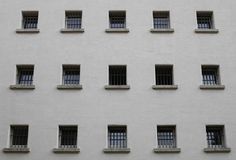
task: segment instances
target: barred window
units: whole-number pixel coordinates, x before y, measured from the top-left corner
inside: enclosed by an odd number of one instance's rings
[[[109,126],[108,129],[108,147],[111,148],[127,148],[127,131],[126,126]]]
[[[63,65],[63,84],[66,85],[75,85],[80,83],[80,65]]]
[[[24,85],[32,85],[33,83],[33,82],[34,66],[32,65],[25,65],[21,66],[17,66],[17,84]]]
[[[68,29],[79,29],[81,28],[82,20],[82,12],[80,11],[67,11],[65,12],[66,16],[65,23],[65,27]]]
[[[59,148],[77,148],[77,126],[59,126]]]
[[[10,147],[15,148],[27,148],[28,138],[28,126],[11,126],[10,142]]]
[[[124,11],[111,11],[109,12],[110,28],[126,28],[126,12]]]
[[[161,148],[176,148],[176,131],[175,126],[157,126],[157,135],[158,147]]]
[[[23,11],[22,14],[23,18],[22,23],[22,28],[25,29],[37,29],[38,21],[38,11]]]
[[[156,65],[155,71],[156,73],[156,85],[173,85],[173,66],[171,65]]]
[[[170,28],[170,23],[169,12],[167,11],[154,11],[153,14],[153,20],[154,28],[157,29],[166,29]]]
[[[202,80],[204,85],[218,85],[220,84],[219,77],[219,66],[202,66]]]
[[[224,126],[206,126],[207,141],[208,147],[209,148],[223,148],[225,147],[224,138]]]
[[[126,79],[127,79],[126,76],[126,66],[109,66],[109,85],[125,85],[127,84]]]
[[[211,12],[197,12],[197,19],[198,29],[212,29],[214,28],[213,21],[213,13]]]

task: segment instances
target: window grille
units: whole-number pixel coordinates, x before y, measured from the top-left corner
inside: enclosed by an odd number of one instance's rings
[[[213,19],[212,12],[206,12],[200,13],[202,12],[197,12],[197,20],[198,28],[201,29],[212,29],[213,27]]]
[[[110,28],[126,28],[126,13],[121,11],[117,12],[117,11],[112,12],[111,10],[109,13],[110,24]]]
[[[156,85],[173,85],[173,66],[156,66]]]
[[[38,21],[38,12],[36,11],[31,12],[30,10],[30,12],[26,11],[27,12],[22,12],[23,17],[23,21],[22,23],[23,29],[37,29]]]
[[[66,85],[75,85],[80,83],[80,66],[63,66],[63,84]]]
[[[108,127],[108,147],[111,148],[127,148],[127,135],[126,126],[122,126],[114,127],[116,126],[112,126]]]
[[[162,11],[158,12],[153,12],[153,18],[154,28],[157,29],[166,29],[170,28],[170,23],[169,12],[165,12]]]
[[[33,66],[17,66],[17,73],[18,71],[17,80],[17,84],[24,85],[31,85],[33,84],[33,80],[34,68]]]
[[[59,129],[59,143],[60,141],[59,147],[62,148],[77,148],[77,126],[60,126]]]
[[[208,126],[206,127],[207,139],[208,147],[211,148],[223,148],[225,147],[224,142],[224,127],[222,126],[215,126],[217,127],[212,126]]]
[[[213,67],[215,66],[202,66],[202,76],[203,84],[206,85],[218,85],[219,83],[219,79],[218,68],[217,66]]]
[[[109,66],[109,85],[126,85],[126,66]]]
[[[11,126],[11,130],[10,141],[11,139],[10,147],[15,148],[27,148],[28,138],[28,126]]]
[[[176,139],[175,126],[158,126],[157,129],[157,135],[158,147],[161,148],[176,148]]]
[[[67,29],[79,29],[81,28],[82,18],[82,12],[80,11],[67,11],[66,14],[65,25]]]

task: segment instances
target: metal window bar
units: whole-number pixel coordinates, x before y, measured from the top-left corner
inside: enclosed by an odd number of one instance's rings
[[[157,29],[166,29],[170,28],[170,24],[169,13],[167,12],[157,12],[155,13],[154,11],[153,18],[154,28]]]
[[[108,147],[111,148],[127,148],[127,138],[126,127],[109,127],[108,140]]]
[[[115,14],[110,13],[109,20],[110,18],[110,28],[126,28],[126,18],[125,13],[113,13]]]
[[[22,67],[24,68],[18,68],[18,76],[17,83],[21,85],[32,85],[33,83],[33,72],[34,74],[33,68],[29,67],[30,68],[26,68]]]
[[[207,138],[208,148],[222,148],[226,147],[224,145],[224,136],[223,127],[207,127],[206,130],[207,134]]]
[[[158,147],[161,148],[176,148],[176,140],[175,127],[158,127],[157,135]]]
[[[59,130],[59,138],[60,142],[59,147],[62,148],[77,148],[77,127],[60,127]]]
[[[28,126],[12,126],[11,129],[11,133],[10,137],[11,141],[10,147],[15,148],[27,148],[28,138]]]
[[[173,68],[170,66],[165,66],[167,67],[161,66],[156,66],[156,85],[173,85]]]
[[[206,15],[202,14],[198,14],[197,17],[198,28],[201,29],[212,29],[213,28],[212,15],[210,14],[204,14]]]
[[[109,69],[109,85],[126,85],[126,66],[110,66]]]
[[[38,16],[23,16],[23,28],[26,29],[37,29],[38,20]]]
[[[215,85],[219,84],[218,69],[219,68],[202,68],[202,80],[204,85]]]
[[[82,20],[82,16],[81,12],[67,12],[66,14],[65,25],[67,29],[79,29],[81,28]]]
[[[63,84],[66,85],[76,85],[80,83],[80,69],[81,68],[77,67],[72,68],[74,67],[70,68],[63,68]]]

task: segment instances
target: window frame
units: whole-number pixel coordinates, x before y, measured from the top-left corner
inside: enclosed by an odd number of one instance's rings
[[[213,11],[196,11],[197,26],[197,29],[204,30],[214,30],[215,28],[214,14]],[[210,17],[210,27],[209,28],[205,27],[199,27],[199,16],[204,17],[204,15],[206,19],[206,17]]]
[[[128,82],[127,71],[127,65],[109,65],[108,68],[108,85],[111,86],[127,86]],[[109,69],[113,68],[117,68],[116,67],[118,68],[119,67],[125,70],[125,74],[124,72],[125,78],[125,83],[123,84],[114,84],[110,83],[111,81],[110,77],[111,77],[110,71],[112,71]]]
[[[76,125],[59,125],[58,128],[58,148],[61,149],[74,149],[78,148],[78,126]],[[72,128],[76,129],[76,141],[75,139],[76,144],[74,145],[64,145],[60,144],[62,143],[62,136],[61,129],[62,129],[65,128]]]
[[[15,149],[24,149],[28,148],[29,136],[29,126],[27,125],[10,125],[10,129],[9,138],[10,142],[9,143],[9,147]],[[26,128],[26,134],[28,134],[23,136],[26,136],[26,144],[16,144],[18,145],[13,144],[14,138],[14,130],[17,128],[21,128],[19,127],[24,127],[25,130]]]
[[[175,84],[174,81],[174,66],[171,64],[156,64],[155,67],[155,85],[157,86],[162,85],[171,86]],[[158,85],[158,78],[157,80],[158,75],[157,72],[158,68],[163,69],[170,69],[171,75],[171,84],[161,84],[159,83]]]
[[[127,29],[127,18],[126,11],[124,10],[110,10],[108,13],[109,23],[109,27],[107,28],[112,29]],[[122,27],[111,27],[113,26],[111,25],[115,23],[112,23],[112,19],[113,18],[115,17],[124,18],[124,23],[117,23],[121,26],[124,26]]]
[[[34,85],[34,65],[16,65],[16,85],[26,86],[30,86]],[[30,83],[29,84],[25,83],[22,83],[20,82],[21,72],[25,70],[27,70],[32,72],[32,74],[31,79],[32,79]]]
[[[65,84],[65,86],[69,86],[80,85],[81,83],[81,65],[79,64],[63,64],[62,67],[62,80],[61,78],[62,83],[60,83],[64,86]],[[77,83],[65,83],[65,71],[67,70],[71,70],[78,71],[79,73],[79,82]]]
[[[214,86],[221,85],[221,81],[220,70],[220,66],[218,65],[201,65],[201,77],[202,85],[205,86]],[[216,73],[216,77],[215,84],[209,84],[208,80],[207,83],[203,81],[205,81],[207,80],[204,80],[204,76],[203,72],[207,70],[215,70],[214,72]]]
[[[153,15],[152,13],[153,17],[153,29],[161,29],[159,30],[167,29],[165,30],[171,29],[171,22],[170,15],[170,11],[153,11]],[[159,26],[154,24],[156,24],[155,21],[156,17],[157,18],[163,17],[166,16],[168,24],[167,25],[169,26],[165,27],[156,27]]]
[[[177,143],[177,129],[176,125],[157,125],[156,128],[156,144],[158,149],[171,149],[169,150],[173,149],[177,149],[178,144]],[[173,135],[174,133],[173,138],[173,143],[175,144],[171,145],[162,145],[162,148],[161,146],[160,148],[161,145],[159,145],[158,128],[165,129],[169,129],[169,128],[173,130]]]
[[[24,30],[37,30],[38,29],[39,17],[39,11],[22,11],[22,15],[21,28]],[[28,17],[32,17],[37,18],[36,20],[36,24],[33,24],[37,27],[26,27],[24,26],[28,23],[25,23],[25,19]]]
[[[206,125],[205,128],[206,136],[206,140],[207,148],[210,149],[219,149],[226,148],[226,139],[225,130],[225,126],[223,125]],[[209,140],[208,137],[209,139],[208,135],[208,131],[209,129],[211,130],[215,130],[219,129],[221,133],[220,132],[221,139],[220,137],[221,144],[217,145],[215,145],[209,144]]]
[[[106,134],[107,148],[110,149],[118,149],[116,150],[128,149],[128,129],[127,125],[108,125],[107,128],[107,136]],[[124,146],[120,147],[122,146],[117,147],[116,145],[116,147],[112,147],[110,143],[110,135],[109,137],[110,133],[110,129],[117,129],[119,128],[123,128],[125,131],[126,136],[125,134],[125,141],[124,139],[125,143]]]
[[[64,20],[65,29],[72,30],[78,30],[82,29],[82,17],[83,13],[82,10],[66,10],[65,13],[65,20],[64,18],[65,22]],[[78,15],[78,27],[75,27],[73,28],[74,27],[70,28],[68,26],[68,21],[67,23],[68,19],[68,14],[73,14],[74,12],[75,15],[78,14],[77,17]],[[79,20],[80,18],[80,22]]]

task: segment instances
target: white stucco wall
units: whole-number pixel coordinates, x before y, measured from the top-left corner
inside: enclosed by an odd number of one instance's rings
[[[75,160],[90,160],[94,159],[101,160],[142,160],[146,159],[153,160],[232,160],[236,159],[236,145],[235,141],[236,129],[236,100],[236,78],[235,74],[236,66],[236,22],[235,18],[236,10],[236,2],[232,0],[223,1],[219,0],[181,0],[177,1],[169,0],[140,0],[136,2],[131,0],[114,0],[106,1],[82,0],[78,1],[70,0],[49,1],[43,0],[24,0],[18,1],[0,0],[0,120],[0,149],[7,147],[9,140],[9,125],[14,124],[29,124],[29,145],[31,152],[27,154],[8,154],[0,152],[0,160],[62,160],[66,159]],[[105,154],[101,151],[106,147],[106,132],[108,124],[126,124],[128,131],[128,146],[131,150],[130,154]],[[156,128],[157,124],[175,124],[177,128],[177,142],[182,151],[178,154],[156,154],[151,151],[156,145]],[[69,124],[78,125],[78,144],[81,150],[80,154],[53,154],[52,149],[57,146],[58,125]],[[231,148],[231,153],[213,154],[207,154],[202,151],[207,146],[205,128],[205,124],[225,124],[227,146]],[[108,82],[108,68],[109,64],[127,64],[128,83],[132,89],[125,91],[108,91],[103,88]],[[84,90],[70,91],[56,90],[56,85],[61,84],[62,64],[81,64],[81,82]],[[154,68],[155,64],[174,64],[174,82],[180,87],[176,90],[155,91],[150,88],[155,82]],[[16,64],[35,64],[34,81],[36,89],[32,91],[17,90],[10,90],[8,85],[15,84]],[[225,90],[200,90],[201,78],[201,64],[216,64],[220,65],[221,82],[226,86]],[[171,34],[155,34],[148,32],[152,27],[152,14],[153,10],[170,10],[171,25],[176,31]],[[64,26],[64,10],[83,10],[83,16],[82,25],[85,30],[83,34],[63,34],[59,32]],[[218,34],[197,34],[193,32],[196,27],[196,10],[207,10],[214,11],[215,27],[220,30]],[[126,10],[127,26],[131,31],[126,34],[113,34],[105,33],[105,29],[108,28],[108,10]],[[16,34],[15,30],[21,27],[21,10],[39,10],[39,34]]]

